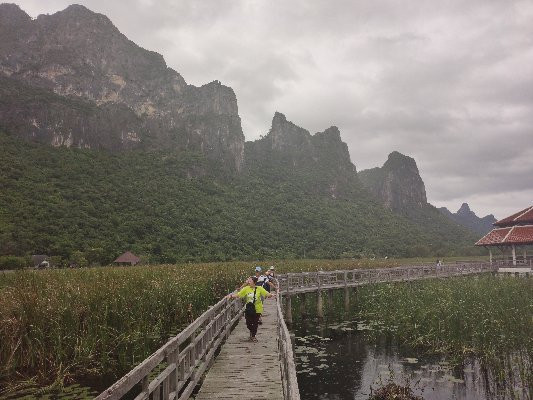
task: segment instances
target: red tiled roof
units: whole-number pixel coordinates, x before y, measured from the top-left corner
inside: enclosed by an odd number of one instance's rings
[[[496,222],[493,225],[501,227],[507,226],[511,226],[516,225],[522,223],[533,223],[533,205],[512,215]]]
[[[136,256],[132,253],[128,251],[117,258],[114,262],[117,263],[131,263],[135,264],[139,262],[140,260],[140,258]]]
[[[491,231],[478,241],[475,245],[481,246],[482,245],[494,245],[502,243],[502,242],[507,235],[511,229],[512,228],[496,228]]]
[[[529,244],[533,244],[533,225],[526,225],[524,226],[516,226],[511,229],[511,231],[505,240],[506,243]]]
[[[520,245],[533,244],[533,225],[525,225],[523,226],[518,226],[503,228],[498,228],[494,229],[478,241],[475,245],[480,246],[503,245],[519,244]]]

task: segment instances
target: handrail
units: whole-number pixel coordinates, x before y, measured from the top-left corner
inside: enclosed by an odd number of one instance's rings
[[[423,264],[412,266],[404,266],[387,268],[371,269],[361,269],[326,271],[291,273],[278,275],[280,292],[284,294],[293,294],[347,287],[352,287],[370,283],[389,282],[399,282],[417,280],[438,277],[445,277],[497,271],[497,266],[481,262],[471,262],[460,264],[450,263],[441,265],[429,264]]]
[[[278,348],[280,360],[281,374],[284,399],[287,400],[300,400],[300,396],[296,374],[296,370],[291,339],[287,326],[283,317],[281,306],[282,299],[280,294],[277,301],[278,334]]]
[[[142,382],[141,391],[134,400],[148,399],[153,392],[153,398],[173,399],[180,400],[188,399],[214,357],[215,352],[220,345],[223,339],[229,335],[230,329],[243,313],[241,300],[224,298],[201,315],[181,332],[98,396],[95,400],[114,400],[119,399],[127,393],[136,385]],[[150,377],[158,366],[167,367],[150,381]]]

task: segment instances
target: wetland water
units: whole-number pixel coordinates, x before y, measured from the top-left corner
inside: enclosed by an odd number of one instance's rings
[[[316,296],[308,294],[304,309],[312,315],[302,315],[302,302],[296,298],[292,300],[294,319],[290,329],[294,337],[294,350],[298,382],[302,400],[320,399],[347,400],[367,400],[372,393],[391,382],[410,387],[414,394],[426,400],[447,400],[532,399],[531,388],[527,386],[531,376],[531,365],[526,350],[517,363],[509,362],[511,368],[503,371],[505,384],[496,386],[495,373],[489,371],[476,359],[453,360],[403,345],[394,331],[387,331],[379,321],[370,322],[361,320],[352,306],[348,312],[343,311],[343,290],[335,292],[325,319],[321,321],[313,314],[316,304]],[[523,343],[527,347],[528,338]],[[522,370],[517,367],[521,362]],[[524,369],[529,372],[524,375]]]
[[[368,399],[372,391],[392,381],[402,385],[409,385],[414,393],[428,400],[483,400],[487,398],[482,375],[478,363],[474,362],[466,363],[462,368],[452,368],[446,360],[440,357],[418,356],[413,350],[400,346],[391,339],[384,336],[376,340],[368,340],[363,331],[369,328],[366,324],[352,321],[320,325],[313,320],[308,321],[300,320],[293,325],[292,330],[295,335],[295,355],[300,393],[303,400],[318,399],[359,400]]]

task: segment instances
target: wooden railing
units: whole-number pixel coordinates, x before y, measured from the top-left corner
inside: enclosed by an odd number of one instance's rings
[[[293,353],[292,343],[289,331],[284,319],[281,307],[282,299],[280,294],[277,300],[278,332],[278,348],[280,359],[281,374],[284,399],[287,400],[300,400],[299,392],[296,374],[296,370]]]
[[[177,335],[118,381],[98,396],[97,400],[106,400],[119,399],[140,383],[140,388],[135,400],[151,399],[156,400],[187,400],[213,359],[215,352],[225,337],[229,334],[232,327],[242,315],[242,304],[240,300],[231,300],[224,298],[204,313]]]
[[[493,260],[492,264],[495,265],[505,267],[525,267],[530,266],[528,267],[533,267],[533,259],[529,258],[530,259],[517,259],[514,264],[512,259],[511,257],[511,259],[497,260]]]
[[[278,276],[280,291],[284,294],[293,294],[310,292],[323,290],[358,286],[371,283],[403,281],[407,281],[438,277],[446,277],[496,271],[498,267],[485,263],[466,263],[464,264],[444,264],[440,266],[433,265],[424,265],[401,267],[374,269],[364,269],[329,271],[290,273]]]

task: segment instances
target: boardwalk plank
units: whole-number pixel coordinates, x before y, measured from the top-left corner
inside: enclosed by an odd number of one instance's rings
[[[201,386],[199,393],[194,397],[198,400],[219,399],[261,400],[265,399],[274,400],[283,399],[283,393],[279,357],[277,343],[277,334],[276,299],[266,299],[264,305],[263,324],[259,326],[257,337],[259,342],[255,343],[247,341],[249,334],[244,318],[241,319],[221,349],[220,353],[216,358]]]

